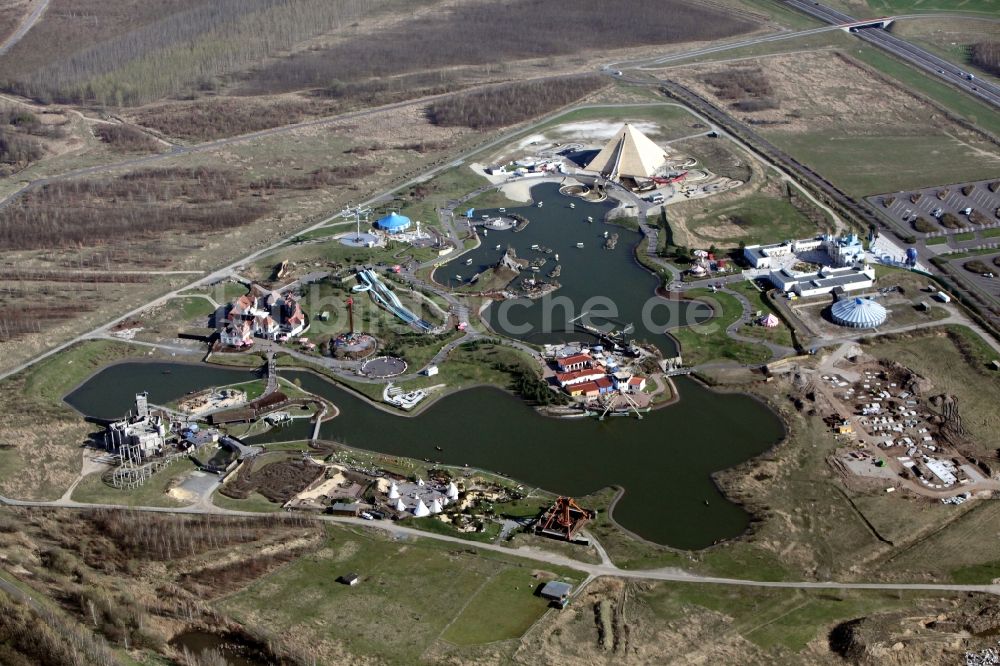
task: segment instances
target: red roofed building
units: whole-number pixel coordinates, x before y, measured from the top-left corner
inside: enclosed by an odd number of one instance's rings
[[[603,376],[593,382],[596,386],[598,390],[598,393],[602,395],[614,391],[614,384],[611,379],[606,376]]]
[[[560,386],[564,388],[577,384],[596,380],[605,377],[606,373],[604,367],[599,366],[591,369],[584,369],[558,373],[556,375],[556,379]]]
[[[632,376],[627,383],[627,392],[632,393],[638,393],[645,389],[646,383],[646,378],[639,376]]]
[[[580,353],[556,359],[556,363],[558,368],[561,372],[565,372],[583,369],[591,365],[592,359],[590,355],[585,353]]]

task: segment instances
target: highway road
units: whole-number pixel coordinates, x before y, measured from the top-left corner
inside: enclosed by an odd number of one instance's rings
[[[876,46],[981,100],[995,107],[1000,107],[1000,87],[988,81],[976,78],[969,79],[970,74],[960,67],[925,50],[896,37],[880,27],[854,28],[853,33],[863,40]],[[830,24],[839,25],[859,22],[856,18],[820,4],[806,0],[785,0],[787,4],[804,13]]]

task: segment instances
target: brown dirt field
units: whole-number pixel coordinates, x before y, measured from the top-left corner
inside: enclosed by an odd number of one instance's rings
[[[774,91],[774,96],[780,103],[779,108],[755,112],[744,112],[729,108],[729,103],[716,95],[713,87],[704,82],[705,75],[719,70],[721,65],[708,63],[672,69],[671,75],[700,94],[720,105],[742,121],[766,125],[788,133],[807,133],[839,128],[857,135],[878,135],[880,129],[893,128],[898,134],[899,129],[915,125],[914,109],[919,108],[923,115],[936,111],[898,86],[884,84],[855,61],[836,52],[825,52],[784,54],[740,61],[741,66],[761,68]],[[942,119],[944,123],[957,130],[956,126]]]

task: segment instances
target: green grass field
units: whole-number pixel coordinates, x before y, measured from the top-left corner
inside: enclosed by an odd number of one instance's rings
[[[783,319],[777,328],[766,328],[762,326],[744,326],[740,327],[740,333],[744,335],[758,338],[789,347],[794,347],[793,333]],[[761,311],[763,315],[773,313],[781,319],[780,314],[769,302],[764,292],[756,288],[752,282],[745,281],[728,285],[729,288],[742,294],[750,301],[752,308],[756,311]]]
[[[948,12],[979,13],[995,17],[997,9],[996,0],[867,0],[867,4],[874,12],[886,15],[927,12]]]
[[[484,583],[442,635],[442,639],[457,645],[474,645],[520,637],[544,613],[548,606],[545,600],[532,593],[539,583],[526,568],[509,568],[498,572]]]
[[[660,620],[680,619],[690,612],[705,609],[721,614],[718,630],[724,634],[737,634],[769,652],[772,657],[786,652],[799,653],[838,622],[868,615],[878,611],[913,608],[920,599],[932,595],[889,592],[846,591],[833,594],[818,591],[754,589],[746,590],[725,586],[705,586],[681,584],[659,584],[640,595]]]
[[[710,198],[689,203],[701,209],[697,214],[689,215],[685,224],[690,232],[705,244],[716,244],[720,247],[735,247],[741,241],[750,244],[778,242],[789,239],[807,237],[817,233],[818,227],[794,207],[788,200],[761,193],[718,205]],[[731,235],[721,234],[710,228],[719,226],[724,218],[738,226],[738,232]],[[671,214],[668,209],[668,221]]]
[[[90,474],[81,481],[72,494],[72,499],[77,502],[120,504],[131,506],[179,507],[189,504],[166,494],[177,479],[186,475],[195,469],[194,464],[187,458],[181,458],[171,463],[138,488],[132,489],[117,489],[104,483],[100,473]]]
[[[545,612],[545,604],[533,594],[537,586],[556,575],[578,583],[584,576],[576,572],[426,540],[389,541],[368,531],[330,527],[328,541],[319,552],[298,559],[221,602],[222,608],[238,618],[252,616],[278,631],[314,646],[319,654],[340,648],[355,654],[377,654],[384,664],[413,664],[439,640],[465,646],[518,637]],[[337,577],[352,572],[359,574],[360,584],[350,587],[336,582]],[[537,578],[533,575],[539,568],[550,572]]]
[[[681,354],[686,365],[692,366],[719,360],[730,360],[742,364],[760,364],[766,362],[772,354],[765,347],[747,344],[730,338],[726,335],[726,328],[742,316],[742,307],[736,297],[723,293],[713,293],[707,289],[693,289],[684,293],[687,297],[705,300],[716,309],[716,316],[705,324],[671,330],[681,345]]]
[[[897,135],[853,136],[831,131],[818,131],[805,134],[783,134],[769,131],[768,136],[777,144],[815,168],[850,193],[859,196],[913,189],[939,184],[978,180],[995,175],[1000,159],[992,161],[981,156],[975,157],[970,148],[953,137],[941,134],[921,135],[906,131]]]

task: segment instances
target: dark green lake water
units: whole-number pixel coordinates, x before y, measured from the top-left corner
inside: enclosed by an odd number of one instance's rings
[[[717,394],[688,379],[677,381],[681,402],[649,413],[642,420],[620,417],[602,422],[592,419],[554,419],[541,416],[520,400],[498,389],[477,388],[445,396],[418,417],[408,418],[386,413],[313,373],[285,371],[285,377],[301,377],[303,388],[326,398],[338,406],[341,415],[323,425],[322,436],[358,448],[498,471],[532,486],[578,497],[616,483],[627,491],[614,510],[614,518],[626,528],[654,542],[687,549],[702,548],[718,540],[736,537],[747,528],[749,517],[742,508],[727,501],[714,486],[710,473],[733,466],[759,454],[781,439],[784,430],[776,414],[745,394]],[[253,373],[202,366],[154,363],[122,363],[103,370],[65,399],[84,414],[109,418],[122,415],[130,408],[136,391],[148,389],[152,403],[162,403],[201,388],[247,380]],[[308,438],[309,428],[303,420],[250,441],[283,441]]]
[[[443,284],[454,285],[466,281],[474,275],[496,264],[511,245],[519,258],[531,260],[544,257],[549,260],[535,275],[539,280],[552,281],[546,276],[558,263],[561,267],[560,288],[551,295],[538,299],[516,299],[492,304],[484,314],[492,328],[507,335],[537,344],[591,339],[586,333],[573,331],[572,319],[587,312],[591,313],[590,325],[609,329],[620,329],[631,322],[636,328],[634,339],[653,343],[669,356],[676,355],[676,346],[664,330],[705,320],[712,315],[711,308],[701,303],[666,299],[655,295],[660,280],[637,262],[633,251],[642,239],[642,233],[602,222],[606,213],[614,207],[612,202],[594,203],[560,194],[558,183],[542,183],[531,189],[534,202],[543,202],[543,207],[527,206],[506,209],[508,213],[518,213],[531,221],[522,232],[488,230],[480,246],[437,270],[434,278]],[[604,249],[604,231],[620,235],[615,250]],[[531,249],[532,244],[550,248],[555,252],[548,255]],[[493,210],[475,210],[475,217],[499,214]],[[521,276],[532,276],[531,271],[524,269]]]

